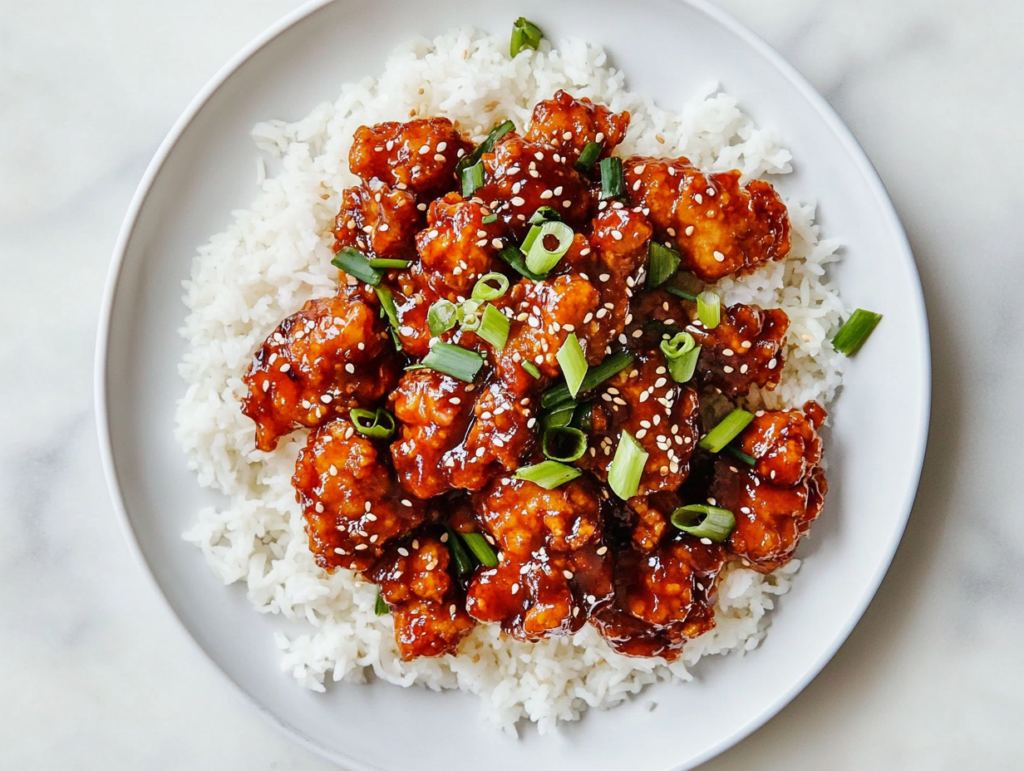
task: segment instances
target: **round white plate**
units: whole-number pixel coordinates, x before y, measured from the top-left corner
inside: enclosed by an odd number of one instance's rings
[[[392,771],[619,770],[655,771],[690,768],[738,741],[781,709],[819,672],[857,622],[890,563],[913,502],[926,441],[930,385],[927,322],[913,258],[886,192],[855,140],[820,96],[767,45],[707,3],[660,0],[561,2],[521,0],[514,7],[471,0],[426,4],[404,0],[338,0],[304,7],[259,38],[223,69],[177,122],[147,171],[124,223],[110,275],[97,355],[97,414],[108,480],[128,536],[186,629],[235,684],[272,719],[301,741],[347,768]],[[185,389],[175,370],[184,350],[182,288],[196,247],[228,224],[231,211],[253,201],[256,151],[248,135],[255,122],[271,118],[296,119],[338,94],[342,83],[379,73],[394,46],[416,35],[434,35],[461,23],[504,33],[520,13],[537,22],[553,38],[573,34],[603,44],[634,90],[650,94],[664,107],[679,108],[701,85],[717,80],[760,125],[774,129],[793,152],[797,171],[779,184],[785,193],[818,200],[823,231],[849,239],[837,276],[846,302],[884,313],[882,325],[850,366],[827,443],[830,489],[825,510],[801,554],[807,559],[791,593],[783,598],[764,646],[747,656],[703,660],[692,684],[655,686],[624,707],[592,713],[551,737],[527,729],[519,740],[501,734],[476,715],[477,696],[380,684],[333,686],[325,696],[304,690],[280,670],[272,633],[280,621],[254,612],[239,586],[223,587],[208,569],[199,550],[179,538],[201,506],[217,502],[213,494],[200,490],[173,438],[175,402]]]

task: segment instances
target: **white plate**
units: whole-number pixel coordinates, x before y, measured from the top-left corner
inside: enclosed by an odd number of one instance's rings
[[[175,612],[203,649],[253,702],[297,739],[348,768],[395,771],[551,769],[590,771],[627,768],[648,771],[690,768],[737,742],[781,709],[818,673],[856,624],[889,565],[914,499],[926,441],[930,386],[927,322],[913,258],[886,192],[857,143],[821,97],[769,47],[723,13],[700,1],[690,4],[660,0],[561,2],[521,0],[515,6],[460,0],[426,4],[402,0],[341,0],[307,6],[280,22],[231,61],[196,99],[171,131],[145,175],[126,218],[112,265],[97,354],[97,411],[107,477],[126,532]],[[783,599],[765,644],[750,656],[700,661],[693,684],[655,686],[633,702],[568,725],[556,736],[509,739],[476,717],[476,696],[374,684],[334,686],[326,696],[305,691],[280,670],[272,633],[279,620],[255,613],[239,587],[224,588],[208,570],[199,550],[179,538],[201,506],[215,499],[200,490],[172,436],[174,406],[184,387],[175,370],[185,348],[177,333],[186,313],[180,299],[196,247],[228,224],[231,209],[247,206],[255,196],[251,127],[262,119],[303,117],[319,102],[335,99],[342,83],[379,73],[392,47],[415,35],[433,35],[461,23],[504,32],[519,13],[537,21],[553,38],[566,33],[604,44],[634,90],[653,95],[664,107],[677,108],[707,81],[718,81],[760,125],[773,128],[793,152],[797,171],[780,184],[786,194],[818,199],[824,234],[842,234],[850,242],[837,273],[846,302],[884,313],[882,325],[850,367],[828,440],[830,490],[825,510],[802,554],[807,559],[791,593]]]

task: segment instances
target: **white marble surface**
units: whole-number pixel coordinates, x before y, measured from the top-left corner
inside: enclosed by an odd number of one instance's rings
[[[299,4],[296,0],[7,0],[0,4],[0,315],[0,403],[4,403],[0,453],[0,769],[214,769],[218,771],[334,768],[276,732],[239,698],[182,631],[132,559],[118,529],[101,476],[92,408],[92,355],[102,285],[121,218],[151,154],[186,103],[216,69],[256,33]],[[824,672],[789,707],[753,736],[704,767],[708,771],[751,769],[1016,769],[1024,767],[1024,590],[1022,509],[1011,487],[1020,453],[1021,416],[1013,392],[1024,377],[1024,318],[1017,302],[1024,273],[1021,229],[1024,102],[1024,4],[1014,0],[722,0],[722,5],[769,40],[825,94],[861,140],[891,192],[917,255],[931,315],[935,384],[931,442],[917,505],[895,563],[863,621]]]

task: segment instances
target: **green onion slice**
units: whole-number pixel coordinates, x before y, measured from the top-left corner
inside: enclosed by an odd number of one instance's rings
[[[678,529],[698,538],[705,538],[715,542],[722,542],[727,539],[735,527],[736,521],[732,512],[726,509],[700,504],[695,504],[677,508],[671,516],[671,522]]]
[[[662,341],[659,347],[665,357],[668,368],[673,380],[679,383],[687,383],[693,376],[701,349],[691,335],[685,332],[680,332],[670,339]]]
[[[514,478],[534,483],[547,490],[555,489],[562,484],[578,477],[582,474],[580,469],[572,467],[553,461],[548,460],[531,466],[519,467]]]
[[[484,169],[482,161],[461,170],[461,188],[463,198],[469,198],[473,196],[478,188],[484,186]]]
[[[482,308],[484,304],[482,301],[469,299],[457,305],[456,316],[461,323],[461,328],[466,331],[475,331],[479,328],[482,321]]]
[[[589,369],[580,386],[577,393],[588,391],[612,377],[630,365],[634,360],[633,354],[623,351],[608,356],[598,365]],[[544,392],[541,397],[541,407],[548,408],[572,398],[567,384],[563,383]]]
[[[621,158],[616,157],[609,157],[600,161],[599,165],[602,187],[600,198],[605,199],[622,197],[625,193],[625,185]]]
[[[382,274],[373,268],[365,256],[355,248],[347,247],[339,251],[332,260],[332,265],[363,282],[375,286],[380,285]]]
[[[455,564],[456,570],[459,575],[464,575],[472,571],[474,567],[473,559],[466,550],[464,543],[454,529],[450,527],[446,527],[447,535],[447,545],[450,556]]]
[[[677,272],[681,261],[681,257],[678,252],[652,241],[649,248],[649,263],[647,285],[650,289],[658,287]]]
[[[724,452],[736,458],[749,466],[754,466],[757,462],[756,458],[742,451],[735,444],[731,444],[725,447]]]
[[[697,297],[697,309],[698,317],[705,328],[710,330],[715,328],[721,323],[721,297],[716,293],[709,291],[703,291]]]
[[[514,123],[510,120],[506,121],[492,129],[482,143],[471,153],[462,158],[454,168],[460,179],[463,171],[479,162],[483,154],[491,152],[494,146],[501,137],[515,129]]]
[[[881,320],[882,315],[862,309],[857,309],[842,326],[833,339],[833,347],[838,351],[850,356],[856,354]]]
[[[545,429],[567,426],[571,423],[575,410],[578,406],[576,402],[572,401],[566,401],[558,404],[545,413],[542,419],[542,424]]]
[[[581,430],[567,426],[551,427],[543,433],[542,448],[545,456],[551,460],[564,463],[570,463],[580,459],[587,450],[587,438]]]
[[[510,44],[510,55],[513,58],[525,48],[536,50],[543,36],[541,29],[537,25],[523,17],[519,17],[514,24]]]
[[[541,224],[548,221],[561,221],[561,215],[556,209],[546,206],[540,206],[529,219],[529,223],[534,225]]]
[[[364,409],[351,409],[350,414],[350,419],[353,425],[358,432],[372,438],[383,439],[388,439],[395,433],[396,427],[395,419],[386,409],[379,408],[375,411]]]
[[[502,260],[509,264],[512,268],[525,277],[535,281],[540,281],[544,279],[544,275],[536,273],[528,268],[523,254],[517,247],[511,246],[502,250],[498,255]]]
[[[490,224],[496,222],[499,216],[495,213],[491,213],[482,217],[482,224]]]
[[[575,333],[570,333],[556,354],[556,358],[561,367],[570,396],[575,398],[579,391],[588,369],[588,364],[582,348]]]
[[[381,286],[376,286],[375,291],[381,303],[382,309],[382,315],[386,317],[390,325],[390,330],[395,346],[398,351],[402,351],[402,346],[400,338],[398,334],[399,322],[397,314],[397,308],[392,293],[387,287]]]
[[[628,431],[623,430],[614,456],[608,470],[608,483],[611,488],[621,499],[626,500],[633,497],[637,494],[646,461],[649,455]]]
[[[542,375],[539,369],[532,362],[524,360],[522,364],[523,369],[528,373],[535,379],[540,379]]]
[[[479,354],[449,343],[437,342],[422,361],[422,366],[426,367],[466,382],[472,382],[478,372],[483,365],[483,357]]]
[[[673,286],[665,287],[665,291],[673,295],[692,302],[697,302],[698,296],[694,294]]]
[[[720,452],[747,427],[754,418],[753,414],[741,409],[735,409],[727,416],[698,443],[700,447],[713,453]]]
[[[487,567],[495,567],[498,563],[497,555],[484,536],[478,533],[461,533],[459,535],[469,549],[481,564]]]
[[[379,617],[386,615],[390,612],[390,610],[382,595],[379,586],[378,588],[374,608],[375,615]]]
[[[481,277],[476,283],[472,291],[471,297],[475,300],[491,301],[502,297],[508,290],[510,283],[507,277],[500,273],[494,272],[489,272]],[[496,283],[496,287],[491,285]]]
[[[541,225],[534,225],[527,237],[523,247],[526,254],[526,266],[532,271],[539,274],[547,274],[568,251],[573,242],[574,234],[571,228],[562,222],[548,221]],[[545,243],[547,236],[554,236],[557,240],[557,246],[553,249],[548,249]]]
[[[379,269],[406,269],[411,265],[410,261],[398,259],[384,259],[380,258],[369,260],[369,264],[372,268]]]
[[[492,345],[495,350],[502,350],[506,344],[510,329],[510,320],[495,307],[488,304],[481,315],[481,320],[476,333],[483,339]]]
[[[437,337],[452,329],[457,322],[457,308],[455,304],[445,299],[441,299],[432,304],[428,312],[428,325],[432,336]]]
[[[575,169],[582,173],[588,173],[592,171],[603,149],[603,144],[595,142],[589,142],[584,148],[575,164]]]

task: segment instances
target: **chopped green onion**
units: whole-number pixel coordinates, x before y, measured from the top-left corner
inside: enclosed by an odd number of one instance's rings
[[[621,158],[616,157],[609,157],[600,161],[599,165],[602,188],[600,195],[601,199],[617,198],[625,195],[625,185]]]
[[[395,346],[398,351],[402,351],[402,346],[400,338],[398,334],[399,322],[397,314],[397,308],[393,298],[393,294],[387,287],[381,286],[376,286],[375,291],[382,306],[382,315],[388,319],[390,326],[390,330]]]
[[[480,337],[492,345],[495,350],[499,351],[503,349],[507,341],[510,329],[510,320],[493,305],[487,304],[484,309],[479,327],[476,332]]]
[[[499,252],[498,257],[507,263],[519,273],[525,277],[535,281],[543,280],[546,276],[534,272],[527,267],[523,253],[516,247],[510,246]]]
[[[501,273],[493,272],[489,272],[480,278],[476,283],[472,291],[471,299],[487,301],[498,299],[506,293],[510,284],[508,278]],[[492,282],[498,285],[496,287],[491,285]]]
[[[498,215],[495,213],[491,213],[482,217],[482,224],[492,224],[498,220]]]
[[[608,470],[608,484],[618,497],[624,500],[634,497],[637,493],[646,462],[649,455],[628,431],[623,430],[611,464]]]
[[[580,459],[587,450],[587,438],[581,430],[567,426],[551,427],[543,433],[542,448],[545,456],[554,461],[569,463]]]
[[[586,392],[590,390],[617,374],[631,364],[634,359],[633,354],[623,351],[607,356],[601,363],[588,371],[576,393]],[[547,408],[572,398],[567,385],[563,383],[544,392],[541,397],[541,406]]]
[[[692,302],[697,302],[698,296],[694,294],[673,286],[665,287],[665,291],[673,295]]]
[[[722,542],[727,539],[735,527],[736,521],[732,512],[726,509],[700,504],[695,504],[677,508],[671,516],[671,522],[678,529],[698,538],[704,538],[717,542]]]
[[[538,225],[534,225],[527,238],[528,244],[524,241],[524,250],[526,254],[526,265],[530,270],[540,274],[547,274],[568,251],[573,242],[574,234],[569,226],[561,222],[550,221],[543,223],[537,232]],[[544,242],[549,235],[556,238],[558,243],[555,249],[548,249]]]
[[[661,337],[663,341],[666,341],[682,332],[681,328],[675,325],[670,325],[658,320],[653,320],[644,323],[643,328],[644,332],[650,332]]]
[[[473,196],[478,188],[484,186],[484,169],[482,161],[477,163],[462,170],[461,175],[461,188],[463,198],[469,198]]]
[[[850,356],[856,354],[880,321],[882,316],[876,313],[862,309],[857,309],[842,326],[833,339],[833,347],[838,351]]]
[[[588,369],[588,364],[584,353],[575,333],[570,333],[556,354],[556,358],[561,367],[570,394],[574,399],[579,391]]]
[[[376,411],[364,409],[351,409],[350,414],[350,419],[353,425],[358,432],[372,438],[383,439],[388,439],[395,433],[396,425],[394,417],[386,410],[379,407]]]
[[[531,466],[519,467],[514,478],[534,483],[547,490],[555,489],[562,484],[581,476],[582,472],[578,468],[572,467],[553,461],[548,460]]]
[[[582,173],[588,173],[592,171],[603,149],[603,144],[595,142],[589,142],[584,148],[575,164],[575,169]]]
[[[754,418],[753,414],[741,409],[735,409],[728,415],[698,443],[700,447],[713,453],[717,453],[721,451],[747,427]]]
[[[506,121],[492,129],[483,142],[471,153],[463,157],[458,163],[455,168],[456,173],[461,180],[462,171],[476,164],[481,158],[483,154],[491,152],[494,146],[501,137],[515,129],[514,123],[510,120]]]
[[[370,266],[369,262],[361,252],[351,247],[346,247],[339,251],[332,261],[334,266],[365,283],[375,286],[380,284],[382,277],[381,273]]]
[[[497,556],[493,549],[484,536],[478,533],[460,533],[459,535],[469,549],[481,564],[487,567],[493,567],[497,566],[498,562]]]
[[[561,221],[561,216],[557,210],[551,207],[545,206],[540,206],[535,212],[528,221],[533,225],[542,224],[548,221]]]
[[[721,323],[721,299],[719,295],[710,291],[703,291],[697,297],[697,309],[698,317],[705,328],[710,330],[715,328]]]
[[[687,383],[693,376],[701,349],[696,343],[692,335],[682,331],[669,340],[663,340],[660,344],[660,349],[665,357],[668,368],[673,380],[679,383]]]
[[[593,404],[588,402],[578,406],[573,415],[571,426],[580,430],[587,434],[592,433]]]
[[[575,410],[578,406],[576,402],[572,401],[567,401],[556,405],[549,411],[544,414],[542,418],[542,424],[545,429],[567,426],[571,423]]]
[[[731,444],[725,447],[724,452],[725,452],[740,460],[744,463],[750,466],[754,466],[757,462],[756,458],[742,451],[735,445]]]
[[[522,364],[523,369],[528,373],[535,379],[540,379],[542,375],[539,369],[532,362],[524,360]]]
[[[410,261],[398,259],[369,259],[369,264],[372,268],[379,269],[406,269],[411,265]]]
[[[379,586],[378,588],[374,608],[375,615],[379,617],[386,615],[390,612],[390,610],[382,595]]]
[[[456,314],[457,318],[461,323],[461,328],[466,331],[475,331],[479,328],[482,321],[482,313],[481,308],[484,304],[482,301],[470,299],[462,302],[457,307]]]
[[[649,263],[647,284],[648,288],[656,288],[677,272],[681,261],[679,253],[656,242],[652,241],[649,250]]]
[[[447,535],[447,540],[446,544],[450,555],[455,564],[456,570],[459,575],[464,575],[472,571],[474,567],[473,561],[461,539],[454,529],[450,527],[446,527]]]
[[[437,342],[422,361],[423,366],[464,381],[471,382],[484,364],[481,354],[444,342]]]
[[[428,324],[432,336],[437,337],[452,329],[455,325],[457,321],[457,308],[455,304],[445,299],[441,299],[432,304],[428,312]]]
[[[522,17],[520,17],[514,22],[510,45],[510,54],[513,59],[516,56],[525,48],[536,50],[543,36],[541,29],[537,25]]]

